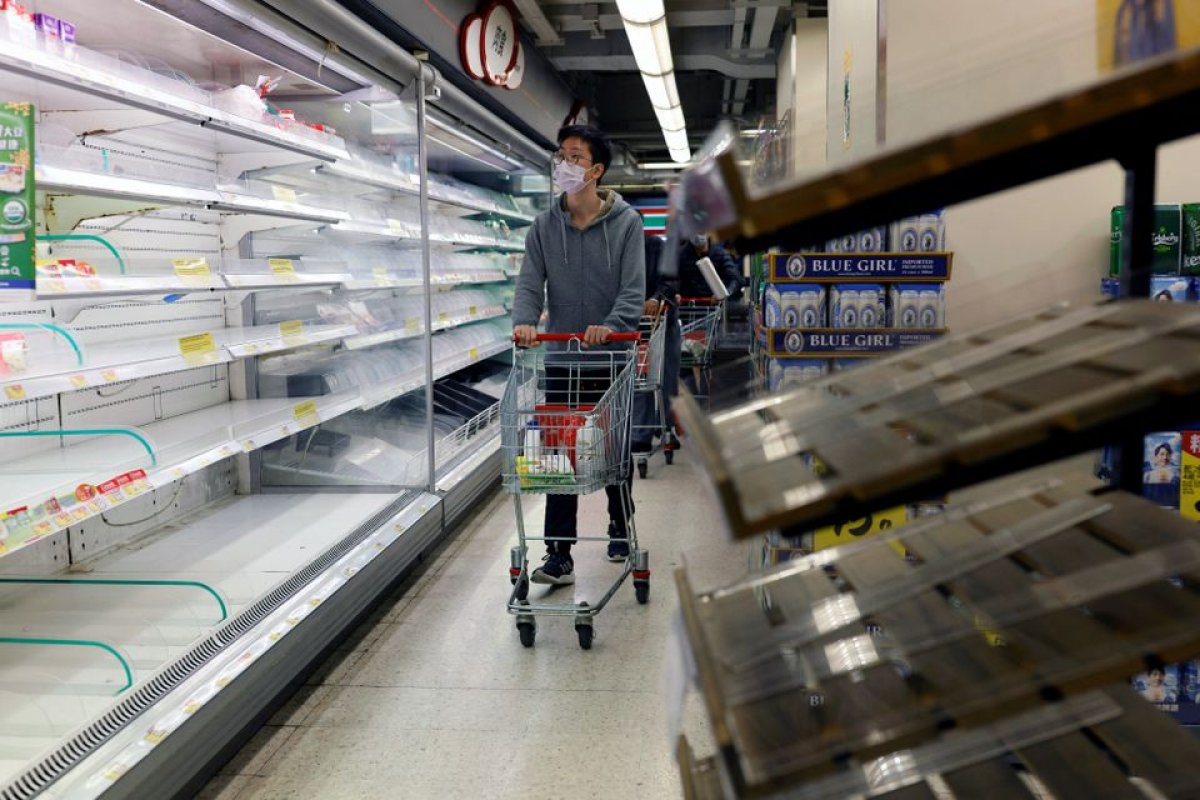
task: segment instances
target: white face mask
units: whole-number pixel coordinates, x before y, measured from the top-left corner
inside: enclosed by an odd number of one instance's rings
[[[555,165],[553,173],[553,180],[557,186],[569,195],[573,195],[584,189],[591,181],[585,178],[587,170],[583,167],[564,161]]]

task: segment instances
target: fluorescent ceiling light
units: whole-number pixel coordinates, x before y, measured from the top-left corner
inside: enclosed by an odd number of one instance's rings
[[[689,161],[691,157],[685,122],[675,83],[665,9],[663,0],[617,0],[617,4],[631,48],[659,122],[671,157],[675,161],[681,163]]]
[[[676,171],[691,165],[686,163],[664,162],[647,162],[639,165],[640,170],[657,171],[661,170],[664,171],[669,170]]]
[[[681,107],[677,106],[667,109],[656,108],[655,113],[661,128],[665,131],[678,131],[685,130],[686,124],[684,116]]]
[[[651,25],[626,24],[625,29],[639,70],[645,74],[656,75],[666,74],[674,69],[667,26],[665,20],[661,20]]]
[[[670,108],[680,105],[680,100],[673,72],[663,75],[657,75],[641,74],[652,105],[656,108]]]
[[[665,17],[665,10],[663,0],[615,0],[620,16],[627,22],[646,24]]]

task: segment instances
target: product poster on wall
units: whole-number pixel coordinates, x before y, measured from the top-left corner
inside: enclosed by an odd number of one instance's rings
[[[1097,0],[1098,65],[1102,73],[1176,50],[1185,50],[1200,45],[1200,5],[1190,0]]]

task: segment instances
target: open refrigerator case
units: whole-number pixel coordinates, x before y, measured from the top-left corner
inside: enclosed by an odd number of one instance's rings
[[[454,178],[448,171],[525,170],[526,164],[507,156],[476,158],[462,141],[428,135],[432,119],[418,93],[428,76],[412,80],[406,100],[328,54],[280,33],[291,70],[136,0],[99,4],[44,0],[37,18],[11,3],[0,3],[0,70],[4,108],[29,116],[32,148],[4,145],[4,191],[19,172],[37,225],[27,282],[5,280],[0,298],[0,798],[168,796],[188,790],[375,597],[445,533],[498,477],[497,404],[510,346],[507,319],[512,277],[533,203]],[[5,256],[22,237],[6,233]]]
[[[1101,445],[1129,442],[1140,468],[1144,433],[1192,420],[1200,386],[1200,306],[1132,299],[1114,303],[1046,308],[765,395],[750,369],[705,408],[686,395],[677,406],[728,536],[799,536],[932,496],[951,495],[944,511],[711,587],[696,586],[686,566],[675,573],[681,608],[672,646],[670,718],[685,798],[1193,797],[1200,793],[1200,742],[1131,686],[1129,676],[1200,656],[1200,545],[1194,524],[1142,497],[1142,470],[1101,487],[1086,465]],[[1117,118],[1126,124],[1196,100],[1196,54],[1188,52],[981,126],[977,131],[880,153],[846,169],[781,187],[746,186],[727,131],[683,178],[680,236],[703,230],[765,250],[774,242],[786,252],[804,251],[804,242],[918,211],[925,204],[958,202],[1065,169],[1049,151],[1079,156],[1080,136],[1091,142]],[[1153,192],[1140,191],[1148,177],[1129,161],[1125,236],[1135,241],[1122,269],[1137,296],[1138,275],[1149,285]],[[715,748],[702,753],[682,724],[692,690],[704,708]],[[1171,135],[1140,126],[1144,151],[1194,130],[1180,128]],[[1086,157],[1102,161],[1112,153],[1095,146]]]

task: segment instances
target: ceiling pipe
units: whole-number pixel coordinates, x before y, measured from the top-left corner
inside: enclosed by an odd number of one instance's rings
[[[756,8],[751,27],[748,49],[752,51],[760,51],[769,46],[776,19],[779,9],[774,6],[761,6]],[[735,83],[734,88],[732,107],[732,116],[740,118],[744,114],[749,86],[749,80],[740,80]]]
[[[554,46],[562,44],[562,40],[555,26],[548,18],[536,0],[515,0],[515,4],[523,19],[537,36],[537,45],[542,46]]]

